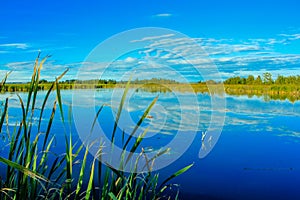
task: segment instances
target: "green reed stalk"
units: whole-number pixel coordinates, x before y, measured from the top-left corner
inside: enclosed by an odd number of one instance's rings
[[[142,142],[147,133],[148,129],[146,129],[136,137],[129,151],[130,153],[126,159],[124,155],[121,156],[120,165],[120,169],[132,159],[132,155],[141,147],[142,151],[133,163],[133,167],[132,171],[128,173],[115,169],[107,163],[105,168],[101,160],[105,144],[101,143],[96,156],[89,162],[89,156],[88,152],[92,144],[87,144],[84,153],[82,152],[83,144],[75,145],[78,143],[73,144],[72,133],[70,129],[69,138],[65,132],[65,151],[62,155],[58,155],[53,151],[55,147],[55,136],[50,137],[57,106],[59,108],[62,124],[64,121],[63,103],[60,88],[59,80],[67,73],[68,69],[55,79],[46,93],[38,117],[38,123],[36,128],[33,124],[33,117],[36,110],[36,104],[38,93],[40,86],[40,75],[44,64],[49,56],[47,56],[40,61],[40,52],[35,61],[26,101],[24,102],[19,93],[17,96],[20,104],[21,122],[16,122],[16,126],[10,138],[9,151],[7,158],[0,156],[0,162],[5,164],[7,167],[5,180],[0,180],[0,199],[15,199],[19,200],[36,199],[103,199],[101,200],[111,199],[115,200],[132,199],[146,200],[147,199],[159,199],[165,196],[162,194],[171,186],[170,181],[188,170],[192,165],[187,166],[173,174],[165,180],[158,186],[159,180],[158,173],[154,174],[152,171],[154,162],[158,157],[167,153],[170,149],[161,150],[153,158],[147,158],[142,147]],[[129,136],[125,139],[125,131],[121,132],[123,153],[125,152],[128,146],[141,126],[144,120],[156,102],[158,98],[157,96],[146,109]],[[130,79],[126,85],[125,89],[122,96],[113,126],[111,142],[115,145],[116,134],[126,97],[130,87]],[[42,122],[42,118],[51,93],[56,91],[56,98],[53,102],[52,110],[47,120],[48,122],[44,128]],[[6,98],[0,120],[0,132],[2,133],[5,118],[9,109],[9,98]],[[136,173],[140,157],[144,157],[146,161],[145,168],[149,171],[146,173]],[[90,132],[92,132],[95,124],[104,106],[103,104],[98,111],[92,124]],[[0,84],[0,91],[3,91],[9,73],[8,72]],[[74,165],[79,165],[79,175],[76,175]],[[69,125],[71,130],[71,112],[69,108]],[[85,182],[85,176],[88,174],[88,181]],[[98,176],[96,181],[95,172],[97,172]],[[50,157],[54,157],[52,162],[50,162]]]

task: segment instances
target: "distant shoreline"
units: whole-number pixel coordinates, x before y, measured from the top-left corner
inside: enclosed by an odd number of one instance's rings
[[[139,84],[131,83],[130,87],[138,90],[152,92],[163,92],[163,93],[175,91],[184,92],[206,93],[215,94],[222,94],[237,95],[260,96],[267,95],[270,99],[279,100],[283,100],[287,99],[292,102],[300,100],[300,85],[292,84],[264,84],[260,85],[246,84],[233,84],[211,83],[207,83],[203,82],[201,83],[151,83]],[[61,90],[82,89],[103,89],[124,88],[126,83],[105,84],[105,83],[98,84],[88,83],[60,83],[59,86]],[[4,92],[28,92],[30,83],[6,83],[3,89]],[[49,90],[52,84],[50,81],[46,83],[41,83],[37,86],[39,90]]]

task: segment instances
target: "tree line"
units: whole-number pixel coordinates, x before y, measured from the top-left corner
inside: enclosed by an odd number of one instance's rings
[[[60,83],[65,84],[105,84],[115,84],[119,83],[121,84],[125,84],[128,82],[126,81],[117,81],[113,79],[102,79],[96,80],[98,79],[84,80],[71,79],[69,80],[60,81]],[[151,83],[168,84],[173,84],[180,83],[176,81],[171,79],[156,78],[152,78],[150,79],[136,79],[131,81],[131,84],[147,84]],[[53,83],[44,79],[43,79],[39,81],[40,84],[51,83]]]
[[[273,77],[271,73],[267,72],[265,73],[263,73],[262,78],[259,74],[257,77],[252,76],[254,75],[249,75],[247,78],[238,76],[232,77],[227,79],[222,83],[227,84],[232,84],[236,85],[240,84],[245,85],[264,85],[262,84],[269,85],[275,84],[282,85],[287,85],[291,84],[295,85],[299,84],[300,86],[300,75],[294,76],[286,76],[278,75],[276,79],[273,79]]]
[[[60,81],[60,83],[65,84],[76,84],[74,83],[79,84],[116,84],[117,82],[116,80],[112,79],[107,79],[109,80],[103,79],[98,79],[100,80],[95,79],[87,80],[83,80],[72,79],[68,80]],[[44,79],[43,79],[39,81],[40,84],[45,83],[52,83],[52,81],[50,82]]]
[[[276,79],[273,79],[272,73],[266,72],[261,76],[259,75],[255,77],[254,75],[249,75],[245,78],[246,77],[237,76],[231,77],[222,82],[224,83],[224,84],[233,85],[270,85],[274,84],[281,85],[300,85],[300,75],[292,76],[286,76],[278,75]],[[59,81],[61,82],[59,83],[68,84],[116,84],[118,83],[123,84],[127,82],[128,81],[117,81],[113,79],[103,79],[95,80],[97,79],[87,80],[80,80],[72,79],[70,80]],[[131,81],[132,84],[147,84],[151,83],[166,84],[179,84],[179,82],[175,81],[176,80],[157,78],[153,78],[149,79],[136,79]],[[207,81],[203,81],[205,82],[200,81],[197,83],[204,84],[216,84],[221,83],[221,82],[217,82],[213,80],[209,80]],[[53,83],[43,79],[38,82],[41,84]]]
[[[171,79],[158,78],[144,79],[137,79],[139,78],[136,79],[131,81],[131,84],[150,84],[154,83],[159,84],[173,84],[180,83],[176,81]],[[127,81],[121,81],[118,83],[127,83]]]

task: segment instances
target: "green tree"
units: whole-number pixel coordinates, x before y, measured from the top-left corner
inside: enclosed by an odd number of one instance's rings
[[[45,79],[41,79],[39,82],[40,85],[42,83],[46,83],[49,82]]]
[[[272,74],[268,72],[264,72],[266,73],[263,73],[263,80],[264,84],[272,84],[273,82],[272,78]]]
[[[276,80],[275,81],[276,84],[284,84],[285,82],[285,77],[281,75],[278,75]]]
[[[261,85],[262,84],[262,80],[260,76],[258,75],[254,82],[255,85]]]
[[[246,84],[253,84],[255,79],[253,75],[249,75],[246,80]]]
[[[240,84],[246,84],[246,80],[247,82],[246,78],[241,78],[240,80]]]
[[[223,84],[243,84],[243,82],[244,80],[240,78],[242,77],[237,76],[238,77],[233,77],[229,78],[223,82],[225,83]]]

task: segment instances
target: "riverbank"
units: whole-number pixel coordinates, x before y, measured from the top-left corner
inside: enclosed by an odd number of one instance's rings
[[[213,94],[219,94],[221,95],[225,93],[229,95],[248,95],[249,97],[254,96],[264,96],[268,99],[279,100],[283,100],[287,99],[292,102],[300,100],[300,86],[295,84],[274,84],[270,85],[264,84],[260,85],[244,84],[217,84],[195,83],[172,83],[168,84],[150,83],[144,84],[131,84],[130,88],[134,88],[138,91],[156,92],[160,92],[164,93],[173,91],[182,92],[208,93]],[[64,82],[59,84],[60,90],[81,89],[98,89],[105,88],[103,89],[122,88],[126,87],[124,83],[118,84],[107,84],[79,83],[81,84],[73,83],[66,83]],[[30,87],[30,83],[6,83],[3,89],[4,92],[28,92]],[[48,82],[46,83],[42,83],[38,85],[38,90],[50,90],[52,83]]]

